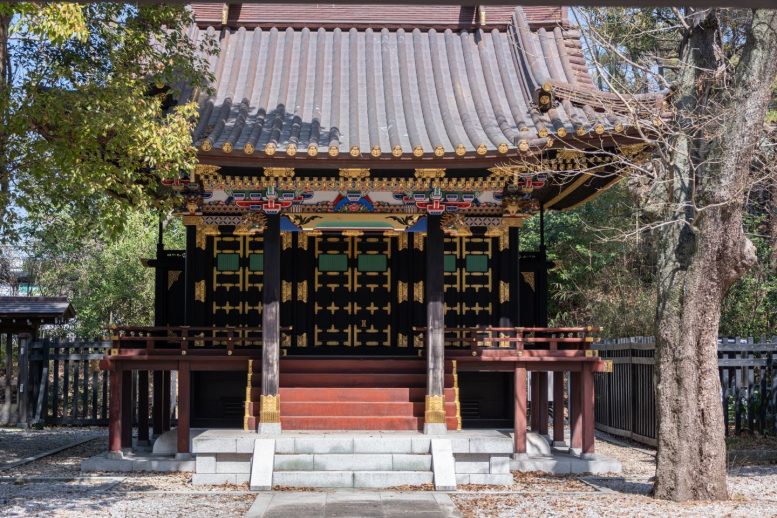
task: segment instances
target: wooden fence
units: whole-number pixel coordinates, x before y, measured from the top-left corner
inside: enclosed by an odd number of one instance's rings
[[[615,435],[627,437],[646,444],[655,445],[657,436],[654,382],[655,342],[652,337],[631,337],[604,341],[593,346],[602,358],[613,361],[613,372],[608,374],[597,374],[595,378],[596,405],[595,403],[596,428]],[[718,353],[718,362],[721,385],[721,402],[723,406],[726,434],[739,434],[744,431],[771,434],[777,433],[777,379],[773,367],[773,359],[777,352],[777,338],[755,340],[751,338],[719,338]]]
[[[109,397],[108,390],[108,373],[99,369],[99,361],[111,346],[110,341],[65,341],[44,339],[29,344],[29,362],[28,375],[29,393],[27,397],[28,413],[32,423],[87,426],[96,425],[107,425]]]

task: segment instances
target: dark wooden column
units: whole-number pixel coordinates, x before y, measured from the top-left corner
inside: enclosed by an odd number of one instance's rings
[[[178,409],[177,432],[177,458],[189,457],[190,413],[190,365],[188,361],[180,361],[178,371]]]
[[[132,443],[132,370],[122,370],[121,375],[121,447],[124,449],[132,449]]]
[[[444,243],[444,235],[441,224],[441,216],[431,216],[427,216],[426,270],[426,324],[427,330],[426,348],[427,364],[427,392],[425,404],[425,412],[424,429],[425,433],[443,433],[447,431],[444,404]]]
[[[541,205],[540,216],[540,247],[538,260],[539,262],[535,276],[535,288],[537,295],[537,306],[536,320],[535,324],[539,327],[547,327],[548,319],[548,284],[547,279],[548,275],[547,256],[545,242],[545,228],[544,207]]]
[[[186,247],[184,277],[185,281],[184,312],[184,325],[193,325],[193,316],[195,289],[195,278],[196,240],[196,226],[189,224],[186,228]]]
[[[163,371],[154,370],[153,373],[153,395],[152,412],[153,434],[155,438],[162,434],[164,431],[163,420],[164,422],[164,416],[163,375]]]
[[[149,376],[147,370],[140,370],[138,374],[138,442],[145,445],[149,444]]]
[[[594,391],[594,376],[591,362],[587,362],[583,364],[583,370],[581,374],[581,389],[580,393],[582,400],[581,406],[582,420],[582,455],[585,456],[593,455],[595,451],[595,440],[594,436],[595,432],[594,413],[595,402]]]
[[[122,411],[121,405],[122,399],[122,373],[118,365],[113,365],[110,371],[110,396],[109,419],[109,451],[115,454],[121,454],[122,438],[122,421],[121,417]]]
[[[553,374],[553,409],[554,413],[553,438],[553,446],[562,447],[565,445],[564,440],[564,412],[565,408],[564,401],[564,371],[555,371]]]
[[[508,232],[510,264],[511,269],[510,274],[510,305],[512,320],[511,325],[517,327],[521,326],[521,299],[520,294],[521,278],[520,267],[520,229],[516,227],[509,227]]]
[[[169,431],[171,427],[171,371],[163,371],[162,396],[162,425],[164,431]]]
[[[539,406],[540,399],[539,394],[539,373],[535,371],[530,374],[530,401],[531,427],[532,431],[537,432],[539,431],[540,421],[539,417],[540,413]]]
[[[548,421],[549,417],[548,404],[548,373],[544,371],[535,373],[538,379],[538,427],[537,432],[546,436],[548,435]]]
[[[581,372],[571,372],[570,377],[570,388],[569,392],[570,404],[570,451],[579,452],[582,448],[582,437],[583,429],[581,409]]]
[[[525,367],[516,364],[514,372],[514,449],[516,457],[526,454],[527,410],[527,391],[526,387],[527,381],[527,373]]]
[[[9,424],[11,424],[10,419],[13,417],[10,415],[12,396],[12,377],[13,359],[12,340],[13,336],[11,332],[6,333],[5,350],[5,384],[4,388],[5,394],[4,406],[5,410],[4,413],[9,417]]]
[[[29,424],[29,408],[31,399],[29,377],[29,350],[30,342],[29,335],[18,334],[17,336],[18,346],[18,361],[17,402],[18,426],[26,428]]]
[[[262,394],[260,398],[260,412],[259,433],[279,433],[281,429],[280,416],[279,383],[280,316],[280,247],[280,215],[268,215],[264,236],[264,265],[263,288],[262,331]]]

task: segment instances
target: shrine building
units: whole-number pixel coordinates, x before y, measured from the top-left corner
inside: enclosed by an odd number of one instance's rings
[[[548,327],[548,270],[543,215],[577,207],[616,184],[646,151],[644,135],[662,101],[657,96],[626,97],[600,91],[592,80],[581,46],[581,35],[562,7],[248,4],[193,4],[192,38],[216,37],[221,52],[209,58],[213,89],[185,90],[178,102],[196,101],[200,115],[193,136],[200,164],[195,172],[169,184],[181,195],[178,214],[186,228],[186,250],[159,249],[149,264],[156,271],[156,323],[149,328],[117,328],[103,366],[111,370],[110,451],[132,447],[132,406],[139,403],[138,439],[161,434],[171,428],[171,371],[177,376],[177,452],[190,453],[190,428],[232,428],[271,436],[297,430],[397,430],[440,435],[470,428],[514,429],[514,454],[526,452],[527,429],[537,432],[560,444],[567,428],[572,450],[583,455],[594,453],[593,375],[609,367],[590,349],[599,331],[594,321],[560,329]],[[520,246],[522,223],[539,214],[541,239],[536,250]],[[132,371],[139,372],[139,390],[132,390]],[[570,396],[569,414],[565,416],[564,394]]]

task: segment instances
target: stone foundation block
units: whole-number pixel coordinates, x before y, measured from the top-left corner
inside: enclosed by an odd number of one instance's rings
[[[422,472],[412,471],[408,472],[396,471],[371,471],[367,472],[354,472],[354,488],[387,488],[406,485],[413,485],[428,484],[433,482],[433,474],[430,472]]]
[[[299,454],[295,455],[279,454],[274,455],[274,469],[277,471],[298,471],[313,470],[314,464],[314,454]]]
[[[392,456],[389,454],[376,454],[372,455],[354,454],[318,454],[314,456],[314,465],[313,469],[319,471],[388,471],[392,470]]]
[[[227,474],[223,473],[219,474],[216,473],[212,474],[205,474],[195,473],[192,478],[192,485],[212,485],[233,484],[237,484],[236,475],[234,474]]]
[[[293,487],[344,488],[349,488],[353,487],[354,475],[352,471],[287,471],[285,472],[276,472],[273,476],[273,485]]]
[[[409,437],[357,437],[353,438],[353,453],[412,453],[412,439]]]
[[[196,472],[201,474],[210,473],[216,473],[216,468],[217,458],[215,454],[209,454],[201,453],[196,455]]]
[[[217,454],[216,473],[232,473],[236,474],[241,473],[251,473],[251,455],[224,453],[223,454]]]
[[[392,457],[392,465],[390,469],[397,471],[431,471],[432,459],[430,454],[395,454],[390,456]]]

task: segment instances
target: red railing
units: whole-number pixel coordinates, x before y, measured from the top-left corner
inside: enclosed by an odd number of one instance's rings
[[[446,347],[458,349],[470,349],[475,353],[486,350],[543,351],[589,351],[596,340],[596,334],[601,332],[602,328],[592,326],[547,328],[543,327],[487,327],[458,327],[444,328],[444,340]],[[414,327],[413,332],[426,335],[427,327]]]
[[[172,354],[185,355],[189,353],[203,353],[210,354],[221,351],[225,352],[229,355],[236,351],[262,349],[262,327],[201,327],[179,326],[151,327],[127,326],[111,327],[113,347],[110,355],[122,354],[122,351],[133,352],[144,351],[149,354],[159,354],[163,355]],[[281,327],[281,333],[290,332],[291,327]]]

